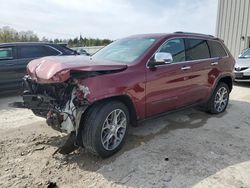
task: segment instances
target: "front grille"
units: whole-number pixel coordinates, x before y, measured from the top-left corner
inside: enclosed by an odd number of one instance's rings
[[[250,78],[250,76],[245,76],[241,77],[236,77],[237,80],[249,80]]]
[[[243,71],[249,68],[250,67],[235,67],[235,71]]]

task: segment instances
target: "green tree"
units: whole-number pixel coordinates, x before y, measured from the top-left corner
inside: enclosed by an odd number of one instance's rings
[[[39,41],[39,39],[37,35],[32,31],[21,31],[19,32],[14,29],[7,26],[3,26],[5,27],[0,28],[0,43],[13,42],[35,42]]]
[[[93,46],[98,46],[107,45],[112,42],[111,40],[107,39],[98,39],[82,37],[82,35],[81,34],[79,38],[77,37],[76,37],[72,39],[60,39],[56,38],[52,40],[53,39],[49,39],[46,37],[42,37],[42,39],[40,40],[36,34],[32,31],[17,31],[14,29],[8,26],[3,26],[5,27],[0,28],[0,43],[13,42],[39,42],[39,41],[43,42],[60,43],[67,43],[69,47],[74,47]]]

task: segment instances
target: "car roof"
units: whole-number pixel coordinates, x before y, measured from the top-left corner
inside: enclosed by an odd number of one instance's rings
[[[211,39],[219,39],[211,35],[199,33],[194,33],[188,32],[176,31],[178,32],[170,33],[158,33],[142,34],[129,36],[128,38],[139,37],[152,38],[150,37],[160,39],[170,37],[192,37],[196,38]]]
[[[176,31],[178,32],[170,33],[155,33],[143,34],[133,35],[125,38],[143,37],[148,38],[154,38],[161,39],[169,37],[191,37],[207,39],[219,39],[211,35],[198,33],[185,32],[181,31]],[[11,42],[9,43],[0,43],[1,48],[2,47],[7,46],[15,46],[32,45],[45,45],[58,46],[62,46],[59,44],[57,44],[45,42]]]
[[[55,44],[46,42],[12,42],[8,43],[0,43],[0,45],[1,47],[6,46],[18,46],[33,45],[45,45],[56,46],[59,44]]]

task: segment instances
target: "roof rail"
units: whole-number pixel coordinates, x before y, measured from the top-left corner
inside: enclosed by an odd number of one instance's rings
[[[179,31],[175,31],[177,32],[173,32],[175,33],[188,34],[192,34],[204,36],[215,37],[212,35],[199,33],[187,32]]]

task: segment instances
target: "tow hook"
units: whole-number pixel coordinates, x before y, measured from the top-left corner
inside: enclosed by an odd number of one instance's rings
[[[71,132],[69,135],[68,139],[66,141],[63,146],[59,147],[52,155],[53,156],[57,153],[59,153],[65,155],[70,153],[74,151],[79,148],[78,144],[77,143],[77,139],[76,134],[75,132]]]

